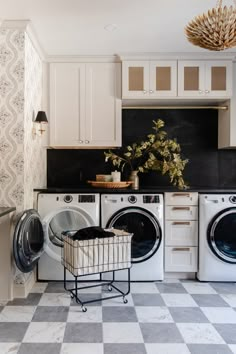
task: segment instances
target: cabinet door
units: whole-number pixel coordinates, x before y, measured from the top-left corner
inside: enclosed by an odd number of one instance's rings
[[[63,147],[83,145],[85,133],[84,129],[85,125],[85,64],[71,63],[54,63],[50,65],[50,145]]]
[[[205,97],[205,62],[195,61],[178,61],[178,96],[188,97],[193,97],[198,98]]]
[[[173,60],[174,61],[166,61],[150,61],[150,77],[149,96],[150,98],[163,97],[168,97],[172,96],[173,97],[177,95],[177,62]]]
[[[122,98],[148,98],[150,88],[149,87],[149,61],[124,61],[122,64]]]
[[[86,110],[85,133],[85,143],[88,147],[95,146],[121,146],[121,65],[118,63],[93,63],[89,64],[86,64]]]
[[[196,272],[198,269],[198,258],[197,260],[198,253],[198,247],[165,247],[165,271],[168,272]]]
[[[213,97],[230,97],[232,94],[232,62],[230,61],[208,61],[210,62],[206,62],[205,67],[206,73],[205,92],[208,96]]]

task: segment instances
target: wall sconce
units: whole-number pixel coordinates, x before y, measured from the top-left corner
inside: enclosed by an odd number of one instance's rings
[[[34,135],[39,135],[39,136],[43,135],[43,134],[46,130],[46,125],[48,124],[48,120],[45,112],[43,111],[38,111],[36,118],[34,122],[34,126],[33,131]]]

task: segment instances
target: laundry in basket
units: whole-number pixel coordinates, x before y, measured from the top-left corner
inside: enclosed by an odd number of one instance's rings
[[[62,264],[75,276],[79,276],[89,274],[98,273],[122,269],[129,268],[131,267],[131,240],[133,235],[122,230],[113,229],[103,229],[95,227],[87,228],[77,231],[67,231],[62,233],[64,244],[62,251]]]

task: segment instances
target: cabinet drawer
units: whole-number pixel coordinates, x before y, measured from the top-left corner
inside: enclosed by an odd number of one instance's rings
[[[165,210],[166,214],[165,216],[166,220],[198,220],[198,207],[196,206],[166,206]]]
[[[165,193],[165,204],[168,205],[198,205],[198,193],[196,192],[174,192],[172,193]]]
[[[196,272],[197,270],[197,259],[198,247],[165,247],[165,271],[168,272]]]
[[[198,221],[166,221],[165,240],[165,245],[168,246],[198,246]]]

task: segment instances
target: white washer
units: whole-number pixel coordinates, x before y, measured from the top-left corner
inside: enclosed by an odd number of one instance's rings
[[[61,248],[62,244],[61,235],[61,231],[72,230],[78,230],[86,227],[99,225],[100,198],[99,194],[39,194],[38,199],[38,211],[42,219],[45,238],[45,252],[41,257],[38,264],[38,280],[63,280],[63,268],[61,264]],[[94,276],[89,276],[87,279],[98,278],[98,275]]]
[[[199,202],[200,213],[199,218],[200,227],[199,240],[199,270],[196,277],[201,281],[236,281],[236,195],[228,194],[205,194],[200,195]]]
[[[159,194],[103,194],[101,197],[101,219],[102,227],[110,228],[111,227],[122,229],[134,234],[132,240],[132,248],[131,255],[132,259],[131,276],[131,281],[150,281],[163,280],[164,276],[163,265],[163,195]],[[127,280],[127,273],[124,271],[118,271],[116,274],[116,280]]]

